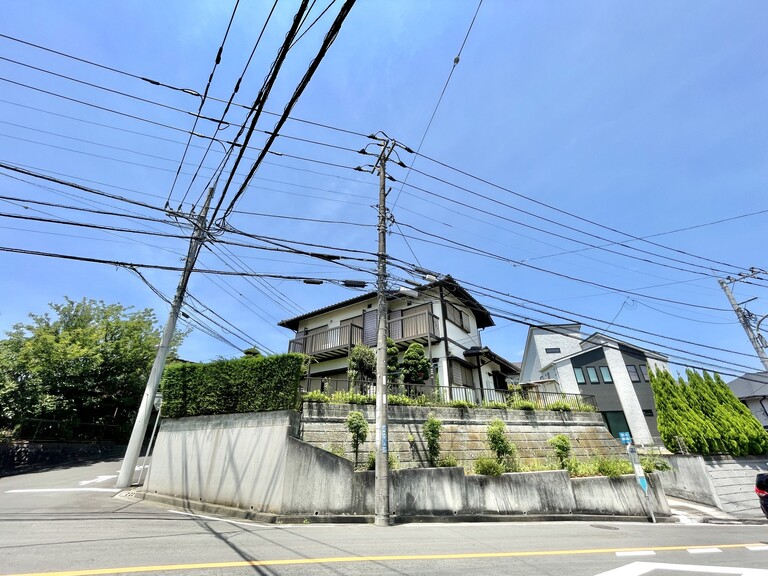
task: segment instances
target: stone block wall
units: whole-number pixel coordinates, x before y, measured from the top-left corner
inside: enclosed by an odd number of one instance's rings
[[[486,430],[490,421],[498,417],[506,423],[508,437],[516,446],[524,464],[554,458],[554,452],[547,442],[552,436],[565,433],[571,440],[575,456],[581,458],[612,455],[625,457],[626,453],[622,446],[606,429],[600,414],[584,412],[568,412],[390,406],[388,412],[389,450],[397,456],[401,469],[427,466],[426,442],[423,435],[423,424],[430,412],[443,423],[441,438],[441,455],[454,455],[460,465],[470,470],[477,456],[491,456],[487,441]],[[374,450],[375,423],[375,407],[370,405],[357,406],[314,403],[304,403],[302,409],[300,437],[305,442],[331,452],[344,452],[345,457],[354,460],[351,444],[351,436],[344,423],[351,409],[363,412],[370,425],[369,438],[360,448],[359,463],[365,463],[370,452]]]

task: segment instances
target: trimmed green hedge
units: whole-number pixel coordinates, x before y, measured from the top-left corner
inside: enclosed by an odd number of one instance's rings
[[[161,385],[163,396],[163,415],[172,418],[189,416],[294,409],[298,407],[299,398],[298,394],[299,382],[305,370],[305,356],[300,354],[283,354],[271,356],[247,357],[201,364],[173,363],[166,367]]]

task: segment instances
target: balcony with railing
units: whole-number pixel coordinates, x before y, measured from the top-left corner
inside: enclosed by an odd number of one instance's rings
[[[353,324],[348,324],[319,331],[292,339],[289,343],[289,352],[297,352],[310,355],[320,360],[324,360],[346,356],[354,345],[365,340],[363,327]],[[401,349],[413,342],[418,342],[424,344],[433,343],[439,341],[439,323],[437,317],[430,313],[426,312],[397,318],[388,321],[388,334]],[[366,343],[372,346],[376,345],[375,336],[375,331],[371,331],[372,337],[371,341]]]

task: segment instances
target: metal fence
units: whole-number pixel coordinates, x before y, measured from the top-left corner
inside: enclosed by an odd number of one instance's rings
[[[87,423],[46,419],[26,419],[14,433],[14,438],[20,440],[49,442],[53,441],[62,442],[85,442],[118,440],[125,435],[123,430],[118,425],[95,423]]]
[[[491,403],[505,404],[511,408],[526,409],[549,409],[553,408],[597,411],[595,396],[557,392],[544,392],[533,388],[509,390],[501,389],[484,389],[461,386],[437,386],[430,384],[389,383],[388,394],[402,395],[415,399],[423,397],[439,402],[463,401],[476,406]],[[346,393],[351,392],[365,395],[375,399],[376,385],[374,381],[360,381],[352,383],[347,378],[306,378],[302,387],[304,392],[317,391],[330,396],[338,392]]]

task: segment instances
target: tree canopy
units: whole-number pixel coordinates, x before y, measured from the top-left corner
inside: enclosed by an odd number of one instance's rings
[[[153,312],[149,309],[134,311],[121,305],[86,299],[77,302],[66,298],[63,304],[50,303],[51,313],[39,315],[31,314],[29,324],[16,324],[0,342],[0,427],[19,431],[32,419],[49,419],[68,424],[70,430],[75,430],[81,423],[117,425],[118,434],[129,426],[138,407],[161,337]],[[173,356],[182,336],[178,336],[171,352]],[[66,427],[61,429],[66,437]]]
[[[658,427],[664,444],[671,450],[678,450],[678,438],[683,440],[688,450],[701,454],[725,453],[737,456],[765,454],[768,449],[768,435],[746,406],[741,403],[717,374],[713,376],[706,372],[702,374],[692,370],[687,370],[687,381],[681,377],[676,380],[668,371],[656,371],[651,374],[651,385],[654,393],[658,416]]]

